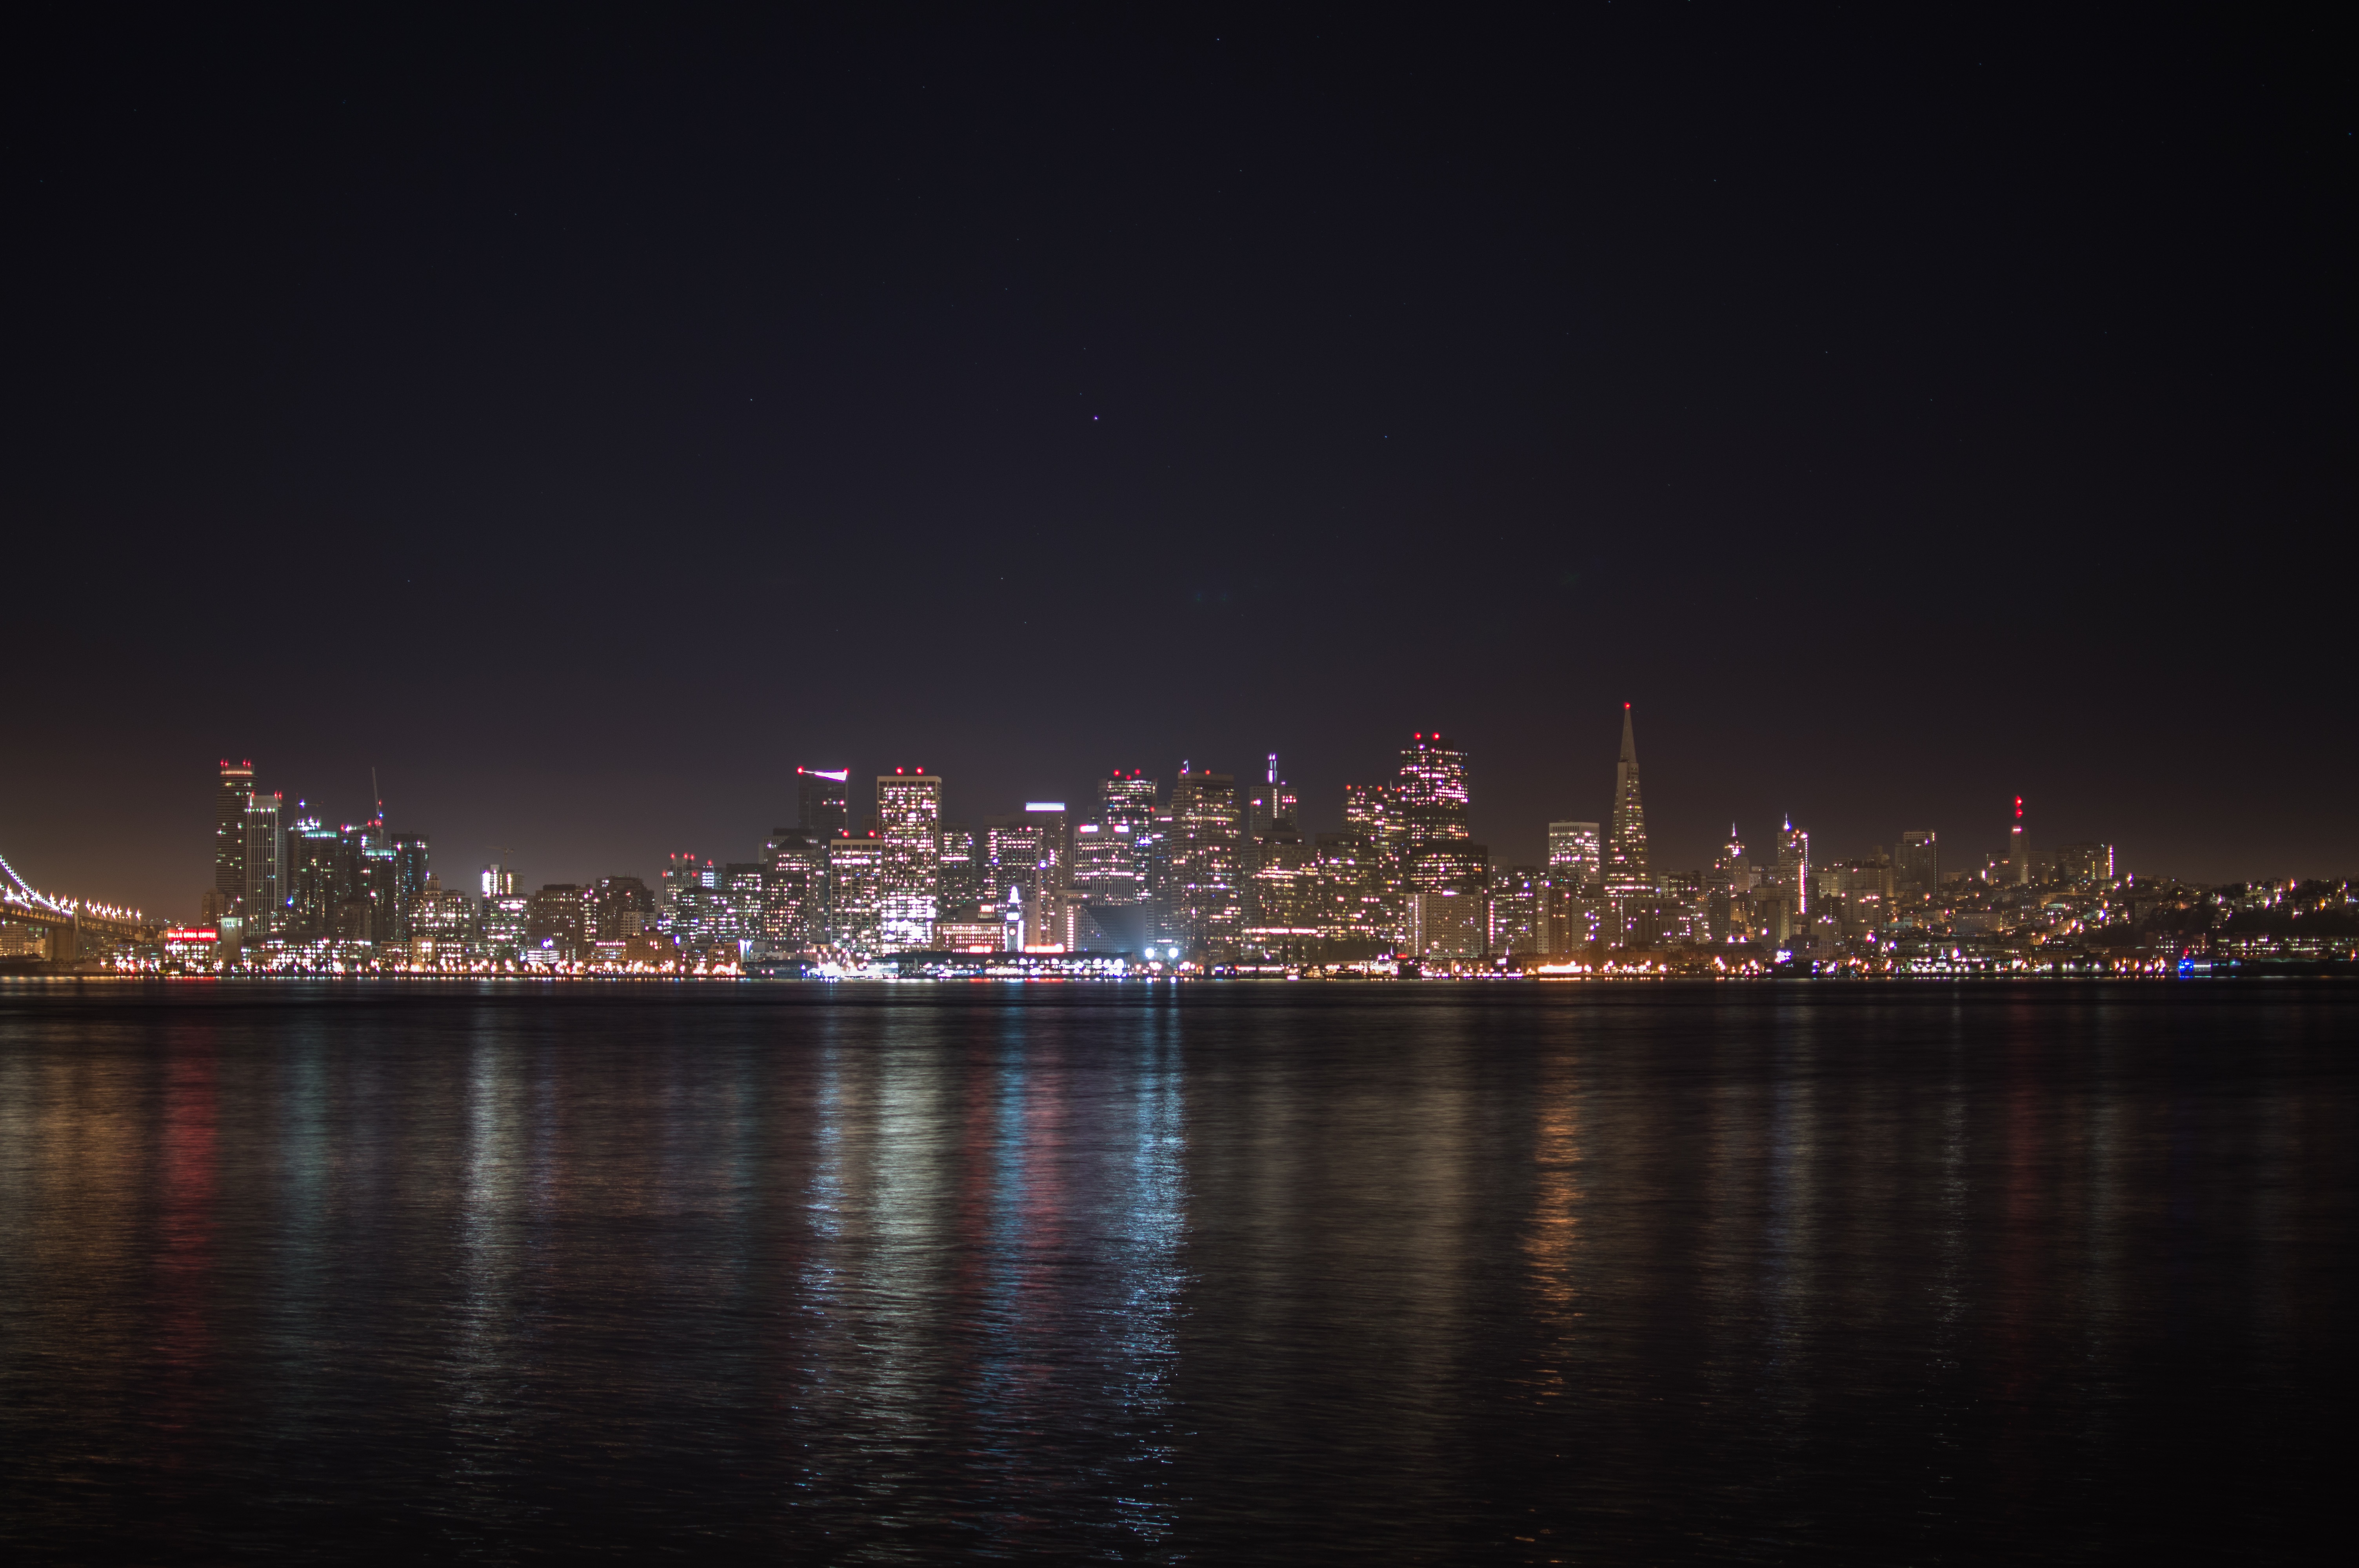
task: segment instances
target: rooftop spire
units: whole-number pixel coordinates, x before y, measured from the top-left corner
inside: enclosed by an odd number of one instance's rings
[[[1633,724],[1630,703],[1625,703],[1625,722],[1621,746],[1620,761],[1625,763],[1635,764],[1636,761]]]

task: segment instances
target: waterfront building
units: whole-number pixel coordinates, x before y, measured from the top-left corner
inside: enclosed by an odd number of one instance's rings
[[[897,769],[893,774],[876,776],[876,798],[882,860],[879,880],[878,951],[886,953],[928,948],[932,944],[932,927],[939,912],[939,838],[942,782],[939,776]]]
[[[1272,828],[1262,836],[1251,881],[1253,914],[1245,930],[1245,945],[1254,955],[1270,960],[1302,962],[1316,957],[1323,932],[1320,865],[1317,848],[1303,841],[1290,816],[1275,819]]]
[[[1408,832],[1397,784],[1346,784],[1344,806],[1345,830],[1364,841],[1360,859],[1369,895],[1378,909],[1377,921],[1388,944],[1405,945],[1408,939]]]
[[[519,889],[515,873],[503,868],[494,868],[500,872],[499,884],[503,890],[486,896],[482,904],[480,942],[484,957],[495,962],[511,962],[518,959],[528,925],[529,896]]]

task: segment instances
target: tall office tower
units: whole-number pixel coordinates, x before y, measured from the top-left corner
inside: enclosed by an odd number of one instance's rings
[[[1027,902],[1037,902],[1042,889],[1041,875],[1042,852],[1040,823],[1025,814],[986,816],[983,835],[983,857],[985,879],[984,901],[1006,903],[1014,890],[1021,889]]]
[[[2024,822],[2023,800],[2020,796],[2015,798],[2014,822],[2009,835],[2007,855],[2008,881],[2017,885],[2027,885],[2031,880],[2030,851]]]
[[[244,861],[245,833],[245,812],[254,787],[254,770],[250,760],[236,763],[221,760],[217,783],[214,889],[223,909],[233,914],[242,914],[246,889],[246,876]]]
[[[815,831],[799,827],[777,827],[764,848],[767,873],[764,879],[762,933],[775,952],[803,953],[814,949],[825,937],[826,846]]]
[[[1770,882],[1778,892],[1785,904],[1797,916],[1806,915],[1810,908],[1810,854],[1808,832],[1793,827],[1789,816],[1784,819],[1779,835],[1776,866]]]
[[[558,963],[571,962],[588,958],[591,943],[590,907],[584,890],[579,884],[547,884],[528,897],[526,909],[525,946],[527,950],[538,949]]]
[[[1548,824],[1548,872],[1552,884],[1579,890],[1603,885],[1603,849],[1600,826],[1597,822],[1559,821]]]
[[[1249,840],[1257,840],[1281,824],[1292,825],[1299,817],[1299,802],[1296,793],[1279,775],[1277,753],[1266,754],[1266,779],[1247,804],[1246,834]]]
[[[1547,898],[1549,881],[1538,867],[1517,866],[1500,869],[1492,878],[1489,904],[1489,951],[1515,955],[1549,952]]]
[[[412,911],[417,899],[423,893],[430,875],[429,838],[424,835],[397,834],[386,838],[390,874],[387,885],[387,925],[390,935],[377,939],[407,943],[413,937]]]
[[[944,821],[937,832],[939,899],[941,912],[984,901],[984,870],[980,837],[971,826]]]
[[[1025,803],[1024,815],[1038,829],[1039,854],[1039,886],[1046,892],[1063,891],[1069,884],[1071,861],[1071,827],[1065,802],[1037,801]]]
[[[1109,824],[1127,822],[1135,830],[1150,825],[1157,815],[1158,783],[1136,769],[1127,773],[1116,769],[1110,777],[1100,782],[1101,821]]]
[[[830,935],[832,944],[864,957],[880,952],[886,848],[881,837],[866,835],[844,836],[827,840]]]
[[[1346,784],[1344,812],[1346,831],[1365,840],[1364,865],[1369,896],[1375,902],[1386,942],[1397,944],[1406,941],[1408,924],[1408,832],[1397,784]]]
[[[622,941],[639,935],[656,925],[655,895],[642,879],[634,875],[616,875],[601,878],[589,889],[591,935],[597,941]]]
[[[342,912],[353,901],[360,880],[353,844],[344,834],[311,816],[300,816],[284,838],[286,892],[285,933],[291,939],[312,943],[335,939]],[[297,810],[302,813],[304,803],[299,801]]]
[[[719,868],[712,896],[714,903],[713,946],[742,960],[763,937],[766,866],[759,862],[730,862]]]
[[[484,867],[479,874],[480,895],[487,900],[518,895],[522,893],[516,871],[502,863],[496,862]]]
[[[1468,818],[1469,798],[1465,753],[1446,744],[1439,732],[1415,735],[1411,745],[1401,750],[1397,800],[1404,822],[1408,848],[1413,857],[1430,844],[1468,839],[1471,836]]]
[[[1246,945],[1255,955],[1267,960],[1305,962],[1314,957],[1321,935],[1321,891],[1318,853],[1314,846],[1304,842],[1290,816],[1276,816],[1257,844],[1245,926]]]
[[[674,852],[668,855],[665,868],[660,874],[657,917],[658,929],[685,941],[694,925],[702,888],[702,860],[692,852]]]
[[[1143,892],[1136,851],[1134,825],[1128,821],[1077,823],[1074,831],[1071,886],[1093,905],[1127,906],[1140,903]]]
[[[1616,766],[1611,831],[1604,868],[1604,891],[1617,918],[1624,915],[1636,903],[1651,901],[1656,892],[1647,866],[1647,845],[1631,708],[1626,702],[1620,755]]]
[[[1715,859],[1703,897],[1707,934],[1712,941],[1736,940],[1750,926],[1748,918],[1753,873],[1735,825],[1732,823],[1730,838]]]
[[[877,816],[884,856],[879,918],[880,952],[925,949],[931,945],[934,923],[940,913],[940,825],[942,782],[938,775],[897,770],[876,779]]]
[[[798,826],[816,833],[823,841],[848,832],[848,769],[829,771],[799,766],[798,770]]]
[[[1239,887],[1239,824],[1234,776],[1183,766],[1172,790],[1166,897],[1170,902],[1166,922],[1187,956],[1209,963],[1231,962],[1237,957],[1243,915]]]
[[[517,958],[525,938],[530,896],[519,888],[515,872],[496,867],[498,892],[485,893],[481,916],[481,946],[484,957],[495,962],[512,962]]]
[[[1897,894],[1920,900],[1932,898],[1939,893],[1940,871],[1937,835],[1933,830],[1906,830],[1900,833],[1895,854],[1895,890]]]
[[[281,818],[283,801],[281,795],[251,792],[242,816],[242,868],[245,879],[243,907],[246,940],[255,941],[269,936],[284,924],[286,893],[285,849]]]

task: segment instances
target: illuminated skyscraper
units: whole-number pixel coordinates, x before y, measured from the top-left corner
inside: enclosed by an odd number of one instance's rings
[[[2008,881],[2015,885],[2027,885],[2031,880],[2030,850],[2024,823],[2023,799],[2019,796],[2015,798],[2014,819],[2008,840],[2007,859]]]
[[[1548,825],[1548,871],[1552,884],[1581,889],[1603,884],[1603,849],[1599,824],[1593,821],[1557,821]]]
[[[976,831],[968,825],[945,821],[936,834],[939,849],[938,891],[940,909],[939,919],[951,910],[985,901],[986,878],[982,845]]]
[[[250,759],[234,764],[223,759],[219,763],[216,796],[215,877],[213,885],[223,908],[233,914],[243,914],[247,880],[245,865],[245,811],[254,784],[254,770]]]
[[[832,942],[863,957],[881,952],[885,846],[880,837],[864,835],[840,837],[829,841],[829,914]]]
[[[245,879],[243,911],[245,941],[252,942],[266,937],[285,924],[286,882],[283,827],[281,824],[282,795],[250,791],[242,816],[243,835],[242,869]]]
[[[1043,858],[1040,822],[1027,814],[986,816],[983,835],[983,858],[986,881],[985,902],[1006,903],[1016,890],[1021,889],[1026,902],[1038,903],[1043,889],[1041,871]]]
[[[876,776],[877,821],[883,851],[878,921],[879,952],[919,950],[931,946],[933,925],[939,914],[939,837],[942,781],[939,776],[897,770],[893,774]]]
[[[1126,773],[1117,770],[1108,778],[1100,782],[1101,820],[1109,825],[1126,822],[1136,831],[1151,824],[1157,813],[1158,783],[1136,769]]]
[[[1072,886],[1094,905],[1126,906],[1139,903],[1144,893],[1138,868],[1133,824],[1127,821],[1079,823],[1074,829]]]
[[[1409,893],[1450,891],[1469,897],[1480,897],[1487,882],[1487,848],[1471,842],[1466,757],[1462,752],[1447,745],[1440,733],[1419,733],[1401,752],[1397,797],[1406,853],[1404,873]]]
[[[1237,956],[1243,913],[1239,886],[1239,824],[1234,776],[1183,767],[1172,792],[1167,897],[1170,902],[1166,923],[1188,955],[1208,962],[1230,962]]]
[[[798,766],[798,826],[816,833],[822,841],[842,835],[848,830],[847,784],[849,769],[830,771]]]
[[[763,895],[763,935],[774,950],[788,953],[809,953],[823,941],[827,855],[825,844],[813,830],[801,827],[777,827],[765,848],[766,869]]]
[[[1061,891],[1069,885],[1071,865],[1071,824],[1064,801],[1029,801],[1024,805],[1025,817],[1038,828],[1039,885],[1045,893]]]
[[[1353,857],[1361,885],[1362,923],[1367,934],[1387,946],[1404,944],[1408,935],[1408,831],[1397,784],[1346,784],[1344,814],[1346,831],[1363,841],[1364,849]]]
[[[1625,916],[1631,904],[1654,898],[1656,890],[1648,870],[1647,843],[1631,708],[1625,702],[1620,756],[1616,765],[1611,831],[1603,871],[1604,891],[1617,918]]]

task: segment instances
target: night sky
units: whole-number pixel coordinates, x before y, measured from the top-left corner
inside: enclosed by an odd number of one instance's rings
[[[942,773],[954,818],[1090,795],[1106,768],[1256,770],[1278,750],[1314,831],[1340,827],[1342,785],[1387,776],[1411,730],[1439,729],[1472,752],[1474,828],[1500,862],[1537,859],[1549,818],[1606,816],[1623,701],[1634,702],[1658,870],[1704,864],[1731,820],[1759,848],[1788,810],[1830,857],[1933,827],[1952,863],[1996,848],[2020,793],[2037,841],[2113,839],[2131,870],[2211,879],[2359,872],[2353,713],[2354,144],[2351,53],[2324,23],[2180,22],[2136,13],[2075,33],[2045,10],[1921,15],[1614,5],[1522,34],[1450,11],[1384,27],[1343,10],[1288,32],[1179,10],[1158,30],[928,28],[824,33],[732,19],[589,23],[571,11],[431,27],[406,12],[255,20],[210,11],[11,28],[4,508],[10,654],[0,851],[39,885],[189,914],[210,880],[213,762],[252,756],[265,785],[357,820],[375,766],[396,829],[427,832],[448,881],[506,847],[529,883],[658,871],[668,849],[745,860],[792,811],[795,762]]]

